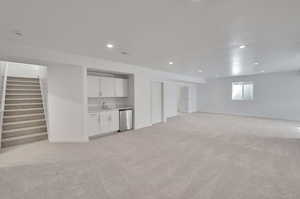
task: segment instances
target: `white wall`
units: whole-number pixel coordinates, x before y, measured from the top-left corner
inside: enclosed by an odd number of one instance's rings
[[[84,68],[78,66],[62,65],[49,65],[48,70],[48,85],[49,129],[49,140],[52,142],[68,142],[89,141],[85,133],[85,111],[83,105],[85,102],[85,97],[83,96],[84,88]]]
[[[66,93],[69,89],[67,82],[71,81],[74,83],[73,79],[67,78],[72,76],[79,81],[73,85],[77,88],[81,87],[77,84],[83,79],[79,77],[84,75],[84,69],[82,68],[81,73],[74,76],[74,74],[70,75],[68,71],[75,66],[67,66],[59,65],[53,64],[55,65],[49,65],[48,70],[51,70],[48,72],[49,80],[48,82],[49,86],[49,113],[50,117],[49,121],[50,127],[50,141],[59,142],[70,140],[69,139],[70,134],[66,134],[72,130],[67,130],[72,124],[76,123],[76,129],[82,128],[79,118],[75,118],[77,122],[75,123],[72,118],[77,114],[70,114],[66,120],[71,120],[63,123],[62,119],[53,119],[57,115],[62,113],[57,113],[52,110],[54,107],[59,107],[61,108],[54,108],[58,111],[62,111],[65,112],[68,107],[66,102],[66,104],[62,105],[63,103],[58,100],[51,100],[50,97],[54,93],[50,88],[64,89]],[[166,78],[156,78],[159,77],[148,72],[147,74],[136,72],[133,77],[133,81],[131,82],[134,86],[134,103],[135,119],[134,124],[136,129],[146,127],[151,125],[151,82],[158,79],[164,82],[163,80],[169,80]],[[168,82],[167,81],[168,87],[164,90],[168,93],[172,93],[168,96],[168,99],[165,104],[165,108],[168,110],[164,113],[169,117],[176,116],[177,114],[177,98],[172,96],[177,96],[178,82],[172,81]],[[83,132],[76,132],[76,139],[81,139],[86,140],[85,133]],[[53,130],[54,127],[56,127],[59,121],[62,130],[59,131],[62,132],[57,135],[58,129]],[[75,91],[78,96],[84,96],[84,92],[80,89]],[[55,71],[62,74],[61,78],[57,79],[57,74],[52,72],[55,67]],[[107,70],[107,66],[103,67],[99,66],[94,69]],[[82,99],[83,107],[86,102]],[[76,108],[72,106],[70,109],[78,109],[79,107]],[[60,86],[52,84],[56,84],[60,83]],[[50,79],[55,79],[51,82]],[[190,86],[192,84],[186,84]]]
[[[32,65],[20,63],[7,62],[8,68],[7,74],[8,76],[19,77],[37,78],[38,78],[39,72],[39,66],[35,65]]]
[[[204,112],[223,113],[255,116],[291,120],[296,120],[300,121],[300,94],[299,90],[300,82],[300,72],[286,72],[284,73],[280,73],[264,74],[251,76],[228,78],[223,78],[215,80],[211,80],[204,84],[198,86],[198,110]],[[233,81],[252,81],[254,84],[254,101],[231,101],[231,85]]]

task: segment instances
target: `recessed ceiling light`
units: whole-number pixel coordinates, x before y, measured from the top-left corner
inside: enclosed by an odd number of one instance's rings
[[[254,65],[259,65],[259,62],[254,62]]]
[[[22,37],[24,35],[20,32],[16,32],[15,35],[18,37]]]
[[[17,37],[19,38],[23,36],[23,33],[19,30],[13,30],[13,34]]]
[[[262,70],[261,73],[264,73],[266,71]]]
[[[202,73],[203,72],[200,68],[197,72]]]
[[[125,51],[122,51],[121,54],[124,55],[128,55],[129,53]]]
[[[169,65],[173,65],[174,64],[171,60],[169,63]]]
[[[238,48],[243,49],[247,47],[248,46],[244,45],[242,45]]]
[[[110,49],[114,48],[114,45],[110,43],[109,43],[105,45],[107,46],[106,47]]]

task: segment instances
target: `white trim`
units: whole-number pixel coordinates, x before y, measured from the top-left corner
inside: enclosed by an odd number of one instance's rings
[[[300,122],[300,120],[298,120],[286,118],[275,117],[266,115],[267,114],[251,114],[243,113],[227,112],[210,111],[202,111],[200,110],[194,113],[203,113],[212,114],[229,115],[233,116],[248,117],[264,119],[278,120],[285,121],[296,122]]]
[[[58,138],[49,138],[49,142],[52,143],[85,143],[89,142],[89,138],[84,136],[82,137],[63,137],[56,139]]]

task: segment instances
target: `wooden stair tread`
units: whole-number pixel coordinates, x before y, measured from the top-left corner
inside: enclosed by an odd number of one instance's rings
[[[28,117],[33,116],[42,116],[45,114],[41,113],[36,113],[34,114],[26,114],[26,116],[20,115],[6,116],[4,116],[5,119],[16,118]]]
[[[27,135],[14,137],[2,139],[2,142],[14,140],[18,140],[31,137],[35,137],[41,135],[47,135],[47,132],[43,132],[45,133],[35,133]]]
[[[5,134],[10,133],[18,132],[22,131],[33,130],[41,128],[46,128],[46,125],[40,125],[38,126],[30,127],[26,127],[17,129],[3,130],[3,133],[7,133]]]
[[[24,124],[36,122],[40,122],[41,121],[42,122],[46,120],[44,119],[37,119],[33,120],[25,121],[9,122],[9,124],[5,124],[7,123],[3,124],[3,126],[9,125],[22,124]]]

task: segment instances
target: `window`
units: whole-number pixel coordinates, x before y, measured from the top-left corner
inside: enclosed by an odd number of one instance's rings
[[[251,82],[233,82],[232,85],[232,100],[253,100],[253,83]]]

